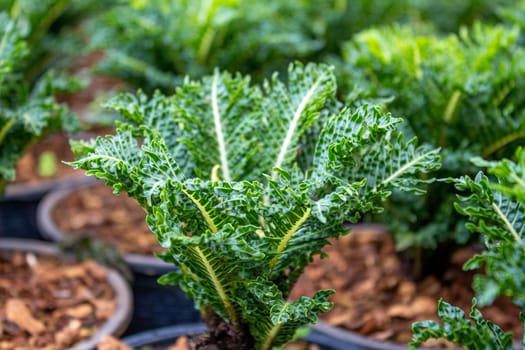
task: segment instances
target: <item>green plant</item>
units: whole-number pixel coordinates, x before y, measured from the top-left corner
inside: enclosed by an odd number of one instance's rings
[[[485,23],[498,21],[498,9],[513,5],[516,0],[452,0],[439,2],[435,1],[407,0],[408,4],[409,12],[411,12],[413,17],[419,18],[424,22],[429,22],[441,32],[457,32],[461,27],[470,26],[476,22],[481,20]]]
[[[82,39],[78,33],[78,27],[83,21],[99,12],[117,0],[37,0],[0,0],[0,10],[9,13],[10,17],[18,19],[20,30],[24,30],[24,40],[31,49],[25,58],[27,68],[22,73],[31,86],[49,67],[65,69],[75,60],[71,59],[82,51],[80,42]]]
[[[292,59],[303,58],[319,49],[322,45],[318,38],[324,29],[322,18],[316,19],[312,12],[308,1],[289,2],[272,0],[268,1],[227,0],[213,1],[200,0],[193,1],[154,0],[150,1],[124,1],[100,16],[87,30],[91,36],[91,45],[94,50],[105,50],[106,58],[99,66],[99,71],[124,79],[144,89],[150,90],[161,88],[165,91],[172,91],[185,75],[198,76],[212,73],[214,67],[235,71],[249,72],[253,76],[273,71]]]
[[[290,290],[314,255],[320,254],[328,239],[349,232],[344,223],[357,221],[363,213],[381,211],[381,203],[394,188],[418,192],[422,181],[415,176],[435,169],[439,166],[438,150],[416,145],[416,139],[405,141],[398,127],[401,120],[381,111],[376,105],[342,106],[334,98],[336,87],[333,69],[327,65],[290,65],[286,84],[276,76],[261,85],[251,85],[249,77],[217,72],[198,81],[185,80],[172,96],[123,95],[108,102],[107,106],[121,114],[125,121],[119,124],[116,135],[85,142],[73,142],[73,149],[78,159],[71,165],[106,181],[117,193],[126,192],[145,209],[149,226],[167,252],[162,258],[179,266],[178,270],[161,278],[160,283],[178,284],[195,302],[209,326],[211,339],[225,349],[270,349],[291,339],[298,327],[316,321],[319,313],[331,308],[328,298],[334,291],[327,290],[293,301],[287,299]]]
[[[442,149],[443,166],[432,175],[438,178],[458,177],[464,174],[474,175],[479,169],[470,162],[472,156],[481,156],[490,159],[499,159],[512,154],[514,148],[525,139],[525,51],[520,44],[520,32],[517,27],[492,26],[476,23],[472,28],[461,30],[459,34],[441,36],[429,28],[416,29],[408,26],[392,26],[363,31],[347,44],[344,52],[347,76],[343,79],[351,85],[347,88],[352,99],[362,97],[366,99],[374,98],[383,102],[387,110],[406,118],[405,132],[416,136],[422,141]],[[429,251],[444,246],[446,251],[452,251],[449,242],[465,243],[468,238],[463,229],[463,220],[453,209],[455,191],[452,185],[442,182],[428,184],[426,196],[415,197],[405,193],[394,193],[391,203],[380,220],[389,224],[393,232],[399,249],[425,249],[431,266],[435,261]]]
[[[503,350],[514,350],[513,337],[512,333],[505,333],[499,326],[488,320],[484,319],[482,313],[476,308],[477,302],[475,298],[472,303],[472,308],[469,314],[470,319],[467,318],[464,311],[441,300],[438,302],[438,316],[443,321],[443,325],[433,321],[426,321],[418,322],[413,325],[414,336],[412,341],[409,345],[409,350],[414,350],[419,346],[429,339],[445,338],[448,340],[460,345],[469,350],[482,350],[486,349]],[[525,322],[524,317],[521,322]]]
[[[152,0],[148,1],[124,0],[99,16],[85,30],[91,36],[91,49],[105,51],[106,57],[98,67],[100,72],[118,77],[147,91],[157,88],[170,92],[187,75],[197,77],[212,73],[214,67],[251,74],[252,78],[260,81],[274,71],[282,69],[289,60],[314,61],[325,61],[328,56],[338,56],[343,42],[350,39],[357,32],[370,26],[397,21],[410,22],[430,21],[442,30],[456,30],[462,24],[469,23],[478,18],[490,17],[496,7],[509,1],[470,0],[449,2],[398,0],[333,0],[329,1],[239,0],[198,0],[192,1]]]
[[[53,95],[73,91],[80,87],[79,82],[63,76],[59,76],[52,71],[48,71],[32,84],[26,80],[24,74],[29,69],[26,59],[31,48],[27,44],[23,38],[29,32],[22,19],[12,19],[4,12],[0,12],[0,144],[0,193],[3,193],[6,181],[15,179],[15,163],[26,151],[31,144],[53,131],[65,128],[73,128],[76,124],[76,119],[68,113],[66,107],[56,103]]]
[[[442,301],[438,304],[438,316],[445,322],[443,326],[432,320],[414,324],[413,349],[429,338],[444,337],[470,349],[513,349],[512,334],[503,332],[498,326],[489,321],[484,320],[480,312],[475,307],[478,302],[482,306],[491,304],[497,296],[508,296],[521,310],[525,305],[525,176],[525,149],[519,147],[515,154],[515,161],[504,159],[500,161],[487,161],[476,159],[476,164],[486,168],[490,177],[480,172],[475,178],[465,176],[455,180],[456,187],[461,191],[467,192],[466,196],[459,196],[456,206],[458,212],[468,217],[467,227],[471,232],[481,234],[486,248],[484,252],[475,256],[465,263],[464,269],[475,269],[484,268],[484,274],[475,276],[473,285],[478,298],[474,300],[470,317],[474,321],[474,325],[466,318],[463,311]]]

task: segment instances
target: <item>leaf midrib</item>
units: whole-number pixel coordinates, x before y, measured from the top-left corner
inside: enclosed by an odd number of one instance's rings
[[[230,171],[229,167],[227,154],[226,145],[222,128],[221,117],[218,99],[217,88],[219,81],[219,74],[220,73],[216,72],[213,79],[211,89],[211,100],[213,116],[215,130],[219,151],[221,167],[223,175],[223,179],[228,182],[232,181],[231,180]]]
[[[281,168],[297,128],[302,114],[321,82],[325,75],[326,74],[321,74],[307,92],[301,101],[294,113],[294,115],[290,123],[285,137],[281,145],[279,153],[276,161],[273,168]],[[278,177],[278,173],[272,170],[272,179],[276,179]]]

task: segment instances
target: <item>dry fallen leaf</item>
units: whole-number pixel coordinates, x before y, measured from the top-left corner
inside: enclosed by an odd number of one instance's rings
[[[98,344],[97,346],[97,350],[133,350],[132,348],[125,344],[119,341],[119,340],[112,336],[104,336]]]
[[[167,350],[187,350],[189,349],[189,345],[188,338],[186,337],[179,337],[176,341],[174,345],[170,346]]]
[[[34,335],[40,334],[46,330],[44,324],[34,318],[30,311],[21,299],[11,298],[6,301],[5,307],[6,309],[6,319],[11,322],[16,324],[21,328]]]
[[[77,318],[79,319],[84,318],[92,314],[93,312],[93,308],[90,304],[86,303],[65,309],[64,314],[73,318]]]

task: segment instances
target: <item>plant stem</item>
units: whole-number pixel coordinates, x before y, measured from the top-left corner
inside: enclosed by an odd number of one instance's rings
[[[461,96],[461,91],[455,90],[450,97],[444,112],[443,119],[444,123],[441,129],[439,144],[440,147],[445,147],[447,142],[446,133],[447,127],[448,129],[448,125],[452,120],[453,116],[458,104],[459,100]]]
[[[216,32],[212,27],[213,26],[209,26],[204,34],[200,43],[197,55],[197,60],[199,64],[205,64],[208,58],[208,57]]]
[[[261,346],[260,350],[270,350],[272,347],[273,342],[275,338],[278,334],[281,328],[281,324],[276,324],[278,325],[274,325],[274,326],[264,341],[264,342]]]
[[[15,125],[16,121],[15,119],[10,119],[2,128],[0,131],[0,145],[3,143],[6,136],[10,129]]]
[[[505,226],[510,233],[513,237],[516,242],[521,242],[521,238],[512,225],[509,221],[507,217],[495,203],[492,203],[492,207],[503,222]]]
[[[289,241],[295,233],[299,230],[301,226],[308,218],[311,212],[311,208],[307,208],[304,213],[294,224],[286,233],[284,237],[283,236],[280,243],[279,243],[275,257],[271,260],[270,265],[272,271],[274,266],[281,254],[285,249]]]
[[[324,76],[319,76],[317,80],[310,88],[302,99],[295,112],[288,128],[287,132],[280,149],[274,168],[281,168],[284,161],[290,145],[297,129],[303,112],[306,108],[311,99],[314,95]],[[272,171],[272,179],[276,180],[279,174],[275,171]]]
[[[521,138],[525,138],[525,131],[517,131],[512,133],[511,133],[500,139],[494,143],[493,143],[487,147],[483,150],[481,156],[484,158],[489,158],[493,153],[507,145]]]
[[[227,156],[227,152],[226,145],[222,128],[221,117],[219,109],[218,94],[217,90],[219,81],[219,75],[218,71],[215,73],[211,88],[211,99],[213,115],[215,129],[219,150],[220,155],[221,167],[223,175],[223,179],[228,182],[232,181],[231,180],[229,166]]]

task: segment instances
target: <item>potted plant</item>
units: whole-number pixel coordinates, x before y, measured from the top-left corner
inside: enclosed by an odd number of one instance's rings
[[[439,165],[438,150],[416,145],[416,139],[405,141],[399,127],[401,121],[373,105],[341,106],[334,98],[336,86],[333,70],[330,66],[298,63],[290,66],[286,84],[275,75],[261,86],[251,84],[248,77],[217,72],[197,82],[189,79],[170,97],[156,93],[151,99],[139,92],[136,96],[128,94],[109,101],[108,106],[120,112],[125,121],[119,124],[116,135],[87,142],[72,142],[77,159],[71,165],[106,181],[117,193],[126,192],[144,208],[150,228],[166,251],[162,258],[178,267],[161,278],[160,283],[177,284],[193,299],[208,326],[209,332],[205,340],[227,349],[267,349],[287,342],[300,326],[317,321],[318,314],[331,308],[331,290],[323,290],[310,297],[304,296],[294,301],[286,299],[295,282],[314,255],[319,254],[328,239],[348,232],[345,223],[358,221],[364,212],[381,210],[380,203],[396,188],[417,192],[422,181],[415,175],[436,169]]]
[[[484,319],[482,313],[475,307],[490,304],[499,296],[509,297],[521,310],[525,304],[523,292],[525,281],[523,273],[525,264],[523,237],[525,233],[525,184],[523,180],[525,175],[525,149],[518,148],[513,159],[505,159],[498,161],[487,161],[477,158],[474,163],[487,169],[487,175],[480,172],[474,177],[464,176],[454,180],[456,187],[467,194],[459,196],[455,206],[459,213],[468,217],[467,227],[472,233],[480,234],[485,245],[485,250],[471,259],[464,265],[464,269],[479,269],[484,267],[483,273],[476,276],[473,286],[478,295],[473,301],[469,320],[461,308],[453,306],[440,299],[438,306],[438,314],[444,325],[432,321],[416,322],[413,327],[414,337],[409,348],[413,349],[430,338],[445,338],[469,349],[514,349],[515,340],[512,333],[504,331],[494,323]],[[521,321],[525,323],[525,318],[521,314]]]
[[[0,64],[1,87],[0,92],[0,107],[1,111],[0,122],[0,201],[2,222],[1,235],[37,237],[34,216],[36,208],[34,185],[15,185],[11,183],[15,178],[16,166],[21,157],[26,155],[30,146],[56,131],[74,129],[77,123],[76,118],[62,105],[55,101],[55,95],[76,90],[81,84],[76,80],[61,76],[50,70],[42,73],[37,79],[30,81],[26,76],[28,69],[28,60],[31,49],[26,40],[29,31],[26,20],[22,17],[11,17],[5,12],[0,12],[1,27],[0,34],[3,43]],[[30,166],[45,173],[54,172],[54,158],[52,154],[42,154],[37,163]]]
[[[353,41],[347,43],[344,52],[348,75],[346,81],[354,86],[348,89],[352,95],[383,100],[388,111],[406,117],[406,133],[414,134],[421,140],[442,149],[443,166],[433,175],[438,178],[457,177],[467,174],[472,175],[477,172],[477,167],[469,161],[474,156],[481,156],[488,159],[499,159],[511,156],[515,147],[525,140],[525,115],[522,104],[525,66],[521,63],[525,57],[525,51],[519,41],[521,33],[517,27],[477,23],[470,28],[464,28],[460,33],[441,36],[428,28],[424,29],[407,26],[395,26],[367,30],[358,34]],[[453,252],[452,242],[462,245],[470,238],[463,228],[464,219],[451,208],[456,192],[451,184],[440,182],[428,184],[426,196],[415,197],[408,194],[395,194],[385,213],[383,221],[388,223],[400,250],[419,251],[419,275],[437,256],[445,255],[439,248]],[[426,267],[423,257],[429,261]]]
[[[3,104],[14,112],[27,113],[26,117],[39,113],[38,106],[46,98],[49,105],[44,107],[51,113],[68,113],[68,127],[60,127],[56,124],[31,141],[30,146],[16,151],[16,178],[10,179],[7,194],[12,198],[32,197],[36,198],[55,186],[65,187],[68,176],[78,174],[62,163],[63,159],[72,160],[73,157],[68,144],[68,137],[82,137],[79,131],[88,127],[86,120],[79,120],[84,114],[87,105],[86,96],[88,90],[93,91],[93,78],[86,75],[85,69],[80,71],[79,65],[85,64],[80,59],[82,38],[77,29],[84,20],[100,10],[100,1],[52,0],[44,0],[39,2],[7,0],[0,2],[0,9],[16,22],[17,35],[25,47],[24,52],[10,70],[9,76],[2,81],[5,89],[2,95]],[[104,4],[109,4],[113,0],[107,0]],[[88,79],[91,85],[86,87]],[[24,118],[20,118],[19,123],[22,123]],[[26,125],[31,123],[28,119]],[[71,111],[75,112],[74,118]],[[75,180],[70,181],[75,185]]]

